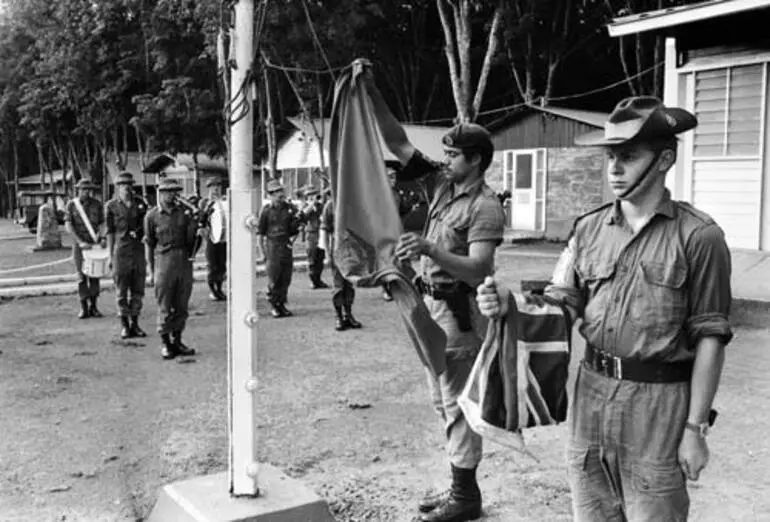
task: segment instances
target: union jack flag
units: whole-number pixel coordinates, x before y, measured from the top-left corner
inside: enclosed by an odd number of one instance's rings
[[[523,428],[556,424],[565,420],[567,413],[567,384],[570,353],[571,318],[564,308],[546,297],[526,294],[511,293],[509,297],[509,310],[506,316],[490,321],[486,337],[464,389],[458,401],[472,429],[485,438],[517,450],[535,458],[525,447],[522,432]]]

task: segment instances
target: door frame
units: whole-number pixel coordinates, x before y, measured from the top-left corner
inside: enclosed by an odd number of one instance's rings
[[[532,159],[532,185],[531,189],[533,194],[534,227],[533,231],[538,232],[545,232],[546,228],[546,214],[547,198],[548,176],[548,161],[547,148],[541,147],[539,148],[508,149],[502,150],[503,156],[503,178],[504,190],[508,190],[511,194],[510,203],[506,226],[507,228],[514,229],[513,222],[514,218],[515,192],[516,156],[528,154]],[[542,153],[543,161],[543,169],[541,198],[537,198],[538,190],[538,153]],[[539,217],[540,227],[538,227],[537,204],[539,200],[542,203]],[[509,156],[512,161],[509,165]]]

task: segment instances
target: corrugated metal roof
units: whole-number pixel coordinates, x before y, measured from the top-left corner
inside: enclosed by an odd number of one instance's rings
[[[752,10],[762,9],[770,7],[770,0],[708,0],[696,4],[692,4],[645,12],[627,16],[617,17],[608,26],[609,34],[613,37],[667,28]]]

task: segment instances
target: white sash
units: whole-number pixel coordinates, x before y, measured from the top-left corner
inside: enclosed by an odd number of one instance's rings
[[[98,238],[91,224],[78,197],[73,199],[74,204],[80,215],[80,216],[88,230],[94,242],[94,243],[98,243]]]

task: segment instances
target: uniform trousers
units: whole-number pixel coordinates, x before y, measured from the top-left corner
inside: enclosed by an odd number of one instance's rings
[[[479,312],[473,296],[469,294],[472,331],[461,331],[453,314],[445,301],[435,299],[426,295],[424,301],[431,316],[444,331],[447,337],[446,360],[446,371],[436,378],[426,367],[426,374],[432,403],[435,410],[443,422],[447,441],[446,450],[451,464],[458,468],[471,469],[477,467],[482,457],[482,438],[471,429],[460,408],[457,400],[465,386],[486,332],[486,321]]]
[[[143,246],[139,240],[135,244],[116,246],[113,264],[113,276],[116,292],[116,303],[119,316],[128,317],[138,317],[141,311],[145,292],[146,264]]]
[[[678,522],[688,520],[689,501],[684,474],[678,463],[678,452],[689,408],[690,382],[672,383],[643,383],[609,378],[581,365],[578,372],[571,414],[567,457],[574,515],[577,522]]]
[[[288,240],[270,240],[268,239],[266,243],[266,271],[268,279],[267,299],[273,307],[284,306],[287,301],[289,287],[291,283],[293,272],[293,251],[288,244]]]
[[[161,335],[184,330],[189,313],[189,300],[192,292],[193,282],[193,265],[185,249],[177,248],[156,256],[155,267],[155,295],[158,305],[157,330]]]
[[[325,250],[319,248],[319,231],[306,231],[306,247],[308,263],[308,274],[311,281],[316,282],[320,281],[321,275],[323,270],[323,266],[325,255]]]
[[[214,243],[207,238],[205,254],[207,262],[207,281],[211,283],[219,283],[224,281],[226,275],[227,265],[227,242],[223,241],[219,243]]]
[[[87,276],[82,273],[83,257],[83,251],[77,243],[73,243],[72,250],[72,254],[75,268],[79,278],[78,283],[78,291],[79,299],[82,300],[98,297],[100,293],[100,282],[98,278],[92,278]]]
[[[337,308],[349,309],[353,305],[355,298],[355,290],[353,285],[346,279],[345,279],[332,260],[331,265],[331,269],[333,278],[332,293],[332,299],[334,307]]]

